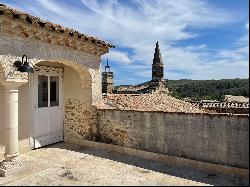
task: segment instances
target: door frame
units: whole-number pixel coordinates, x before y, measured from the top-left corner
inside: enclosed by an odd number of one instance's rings
[[[61,116],[60,116],[62,124],[63,138],[64,140],[64,84],[64,69],[60,67],[54,67],[48,66],[38,65],[34,67],[34,72],[39,71],[41,71],[42,75],[47,75],[51,76],[50,72],[47,71],[54,71],[59,72],[60,76],[59,74],[59,107],[61,112]],[[36,77],[35,73],[31,73],[33,74],[29,74],[29,86],[30,106],[30,135],[29,142],[32,149],[35,149],[35,139],[34,135],[35,135],[34,129],[35,123],[35,117],[36,104],[35,100],[37,96],[36,93],[36,87],[37,85],[35,81],[37,81],[35,75]]]

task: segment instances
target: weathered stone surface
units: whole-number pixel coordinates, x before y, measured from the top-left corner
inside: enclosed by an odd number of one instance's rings
[[[98,109],[98,126],[102,132],[98,134],[105,136],[98,139],[106,143],[110,143],[152,152],[165,154],[173,156],[182,157],[194,160],[243,168],[249,168],[249,119],[247,115],[230,115],[198,113],[197,114],[177,113],[153,112],[121,110],[102,110]],[[121,138],[117,133],[117,137],[112,134],[106,132],[110,129],[126,129],[124,138]],[[107,134],[112,138],[112,142],[105,142]],[[128,144],[128,140],[132,140]]]
[[[90,135],[91,120],[93,113],[87,108],[85,104],[80,102],[78,99],[74,98],[68,98],[66,99],[65,108],[65,119],[64,123],[65,131],[65,142],[69,136],[72,139],[79,137],[82,139],[89,139]]]
[[[65,89],[64,98],[64,137],[66,142],[76,143],[84,139],[91,139],[92,135],[92,125],[95,119],[95,108],[93,107],[93,103],[98,101],[98,97],[94,97],[94,95],[97,95],[100,90],[90,85],[82,87],[78,85],[80,82],[79,77],[80,75],[76,73],[73,68],[66,67],[64,74],[65,75],[64,80]],[[100,71],[98,70],[92,72],[93,78]],[[98,84],[99,79],[95,79],[95,84]],[[80,76],[91,76],[84,74]]]
[[[111,143],[111,144],[124,146],[131,147],[133,143],[134,140],[130,139],[128,133],[128,129],[119,122],[121,121],[110,121],[108,118],[104,123],[100,123],[99,120],[97,121],[96,132],[96,141],[99,141],[107,143]],[[99,119],[98,117],[97,119]]]
[[[232,102],[245,103],[249,103],[249,98],[247,98],[243,96],[237,96],[229,95],[225,95],[224,101],[227,102]]]
[[[28,42],[24,40],[8,37],[0,34],[0,61],[2,69],[5,73],[5,79],[14,79],[15,82],[18,78],[16,74],[17,74],[21,77],[19,79],[27,82],[27,74],[23,73],[17,72],[15,67],[13,65],[16,60],[20,60],[23,54],[27,54],[28,60],[31,64],[31,66],[35,66],[37,63],[41,62],[48,61],[52,63],[55,62],[59,62],[66,65],[72,66],[80,74],[85,74],[84,69],[99,69],[100,65],[100,57],[92,55],[85,53],[80,53],[73,50],[63,48],[63,47],[59,48],[59,47],[48,45],[50,44],[45,44],[37,42]],[[5,39],[5,42],[1,41]]]
[[[22,160],[18,157],[17,158],[10,161],[5,161],[5,160],[1,162],[0,163],[0,177],[4,177],[13,175],[17,173],[18,172],[19,172],[23,171],[24,167],[23,169],[23,164]]]
[[[152,67],[152,82],[159,82],[163,81],[164,73],[164,66],[161,55],[158,41],[157,41],[155,49],[154,57]]]
[[[70,139],[75,141],[91,136],[89,131],[91,124],[89,124],[90,118],[90,112],[92,116],[92,105],[93,105],[101,100],[101,83],[100,60],[100,53],[93,52],[99,49],[93,48],[94,44],[84,46],[84,50],[77,50],[73,48],[53,43],[44,42],[36,38],[24,37],[12,32],[8,33],[4,31],[0,30],[0,84],[3,85],[7,83],[18,83],[16,82],[27,83],[20,90],[19,105],[24,103],[27,110],[23,110],[21,115],[23,119],[19,119],[19,124],[26,124],[19,131],[19,136],[24,139],[27,145],[29,142],[26,135],[30,133],[31,124],[30,123],[30,99],[28,83],[28,74],[16,71],[17,68],[13,65],[16,60],[21,60],[23,54],[27,55],[31,67],[36,68],[41,65],[48,66],[48,67],[59,66],[65,70],[64,75],[64,103],[68,103],[68,99],[75,99],[82,103],[82,111],[78,111],[78,105],[74,106],[76,109],[72,109],[72,113],[76,113],[80,117],[76,120],[71,120],[70,115],[68,113],[69,109],[67,108],[67,113],[65,120],[67,123],[65,128],[70,135],[65,134],[66,140]],[[27,29],[25,23],[20,23],[16,20],[7,18],[0,16],[0,22],[5,24],[1,29],[7,28],[9,24],[9,31],[13,30],[15,32],[21,29]],[[4,124],[3,119],[3,113],[0,113],[0,128],[3,128]],[[0,85],[0,100],[4,100],[3,95],[3,87]],[[3,152],[3,139],[0,137],[0,152]],[[69,131],[68,125],[72,125],[73,130]],[[0,112],[4,109],[3,105],[0,106]],[[28,26],[31,30],[34,26]]]
[[[105,67],[105,71],[102,74],[102,93],[112,93],[113,91],[113,72],[111,72],[110,67],[108,63],[108,59],[107,58],[107,63]]]
[[[59,45],[79,51],[83,51],[94,54],[99,55],[106,54],[104,53],[108,52],[109,47],[114,47],[114,46],[99,39],[79,33],[79,32],[72,29],[64,28],[63,26],[59,25],[46,21],[40,19],[40,18],[32,16],[26,13],[18,11],[14,9],[8,7],[0,3],[0,12],[1,10],[0,19],[0,32],[5,33],[10,35],[35,41],[41,41],[47,43]]]

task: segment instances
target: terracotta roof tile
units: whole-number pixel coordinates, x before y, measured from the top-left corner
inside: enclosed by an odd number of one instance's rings
[[[67,28],[57,24],[51,23],[53,22],[43,20],[38,17],[35,17],[27,13],[16,10],[9,7],[1,3],[0,4],[0,15],[4,15],[5,14],[14,18],[20,19],[27,22],[31,24],[39,25],[40,27],[44,27],[49,30],[52,30],[56,32],[68,34],[73,37],[75,36],[79,38],[85,38],[85,40],[91,40],[91,42],[96,44],[98,45],[102,45],[107,47],[114,48],[115,46],[111,44],[94,37],[79,33],[79,32],[72,29]]]
[[[107,94],[109,95],[103,97],[102,103],[96,106],[98,107],[96,108],[105,109],[117,109],[128,110],[149,111],[154,111],[175,112],[196,113],[204,113],[204,111],[199,109],[200,108],[195,107],[190,103],[177,99],[166,94],[113,94]]]

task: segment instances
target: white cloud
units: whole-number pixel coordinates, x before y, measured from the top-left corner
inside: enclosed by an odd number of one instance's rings
[[[241,47],[231,50],[223,50],[218,53],[218,57],[221,58],[225,59],[238,60],[243,60],[247,59],[248,55],[249,55],[249,46],[243,46],[245,47]]]
[[[247,22],[245,26],[246,32],[246,34],[242,37],[237,40],[235,45],[238,46],[249,46],[249,22]]]
[[[200,44],[202,45],[194,46],[187,46],[186,49],[190,51],[199,51],[207,48],[207,45],[205,44]]]
[[[54,2],[50,0],[51,1],[47,0],[40,0],[38,1],[42,7],[46,7],[46,9],[61,16],[65,16],[66,15],[65,12],[65,8],[61,6],[59,6]]]
[[[131,59],[129,58],[128,53],[119,51],[117,50],[111,50],[109,53],[104,55],[103,58],[107,58],[113,61],[118,62],[122,64],[127,64],[131,63]]]
[[[134,77],[135,81],[148,80],[151,76],[151,65],[153,57],[154,45],[157,40],[159,41],[163,59],[165,64],[166,78],[171,79],[187,78],[198,79],[244,77],[248,77],[248,71],[244,70],[249,66],[249,53],[245,51],[249,48],[249,39],[248,34],[237,41],[238,45],[233,49],[227,49],[211,52],[206,44],[184,46],[176,48],[175,43],[185,39],[190,39],[201,35],[190,28],[200,28],[205,29],[210,27],[215,28],[237,21],[233,12],[224,10],[211,5],[211,1],[191,0],[180,1],[172,0],[141,0],[123,1],[113,0],[105,1],[91,0],[71,1],[77,2],[77,6],[73,3],[63,4],[58,1],[44,0],[35,0],[25,4],[24,10],[28,10],[43,18],[65,26],[73,28],[81,32],[98,37],[112,43],[119,48],[126,48],[130,49],[130,53],[115,49],[111,49],[109,54],[103,56],[103,59],[109,58],[110,62],[120,66],[116,71],[116,78],[120,75],[125,77],[122,73],[126,72],[130,75]],[[249,33],[249,23],[245,26]]]

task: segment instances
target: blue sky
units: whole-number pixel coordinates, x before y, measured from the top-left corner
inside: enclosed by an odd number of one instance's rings
[[[111,49],[110,52],[102,57],[102,68],[105,66],[106,58],[109,58],[111,69],[114,73],[114,77],[115,85],[126,84],[135,84],[151,80],[151,67],[156,40],[159,41],[162,56],[165,66],[165,78],[174,80],[179,79],[199,79],[203,80],[210,79],[237,78],[249,78],[249,1],[247,0],[98,0],[0,0],[3,3],[36,16],[99,38],[115,45],[116,49]]]

